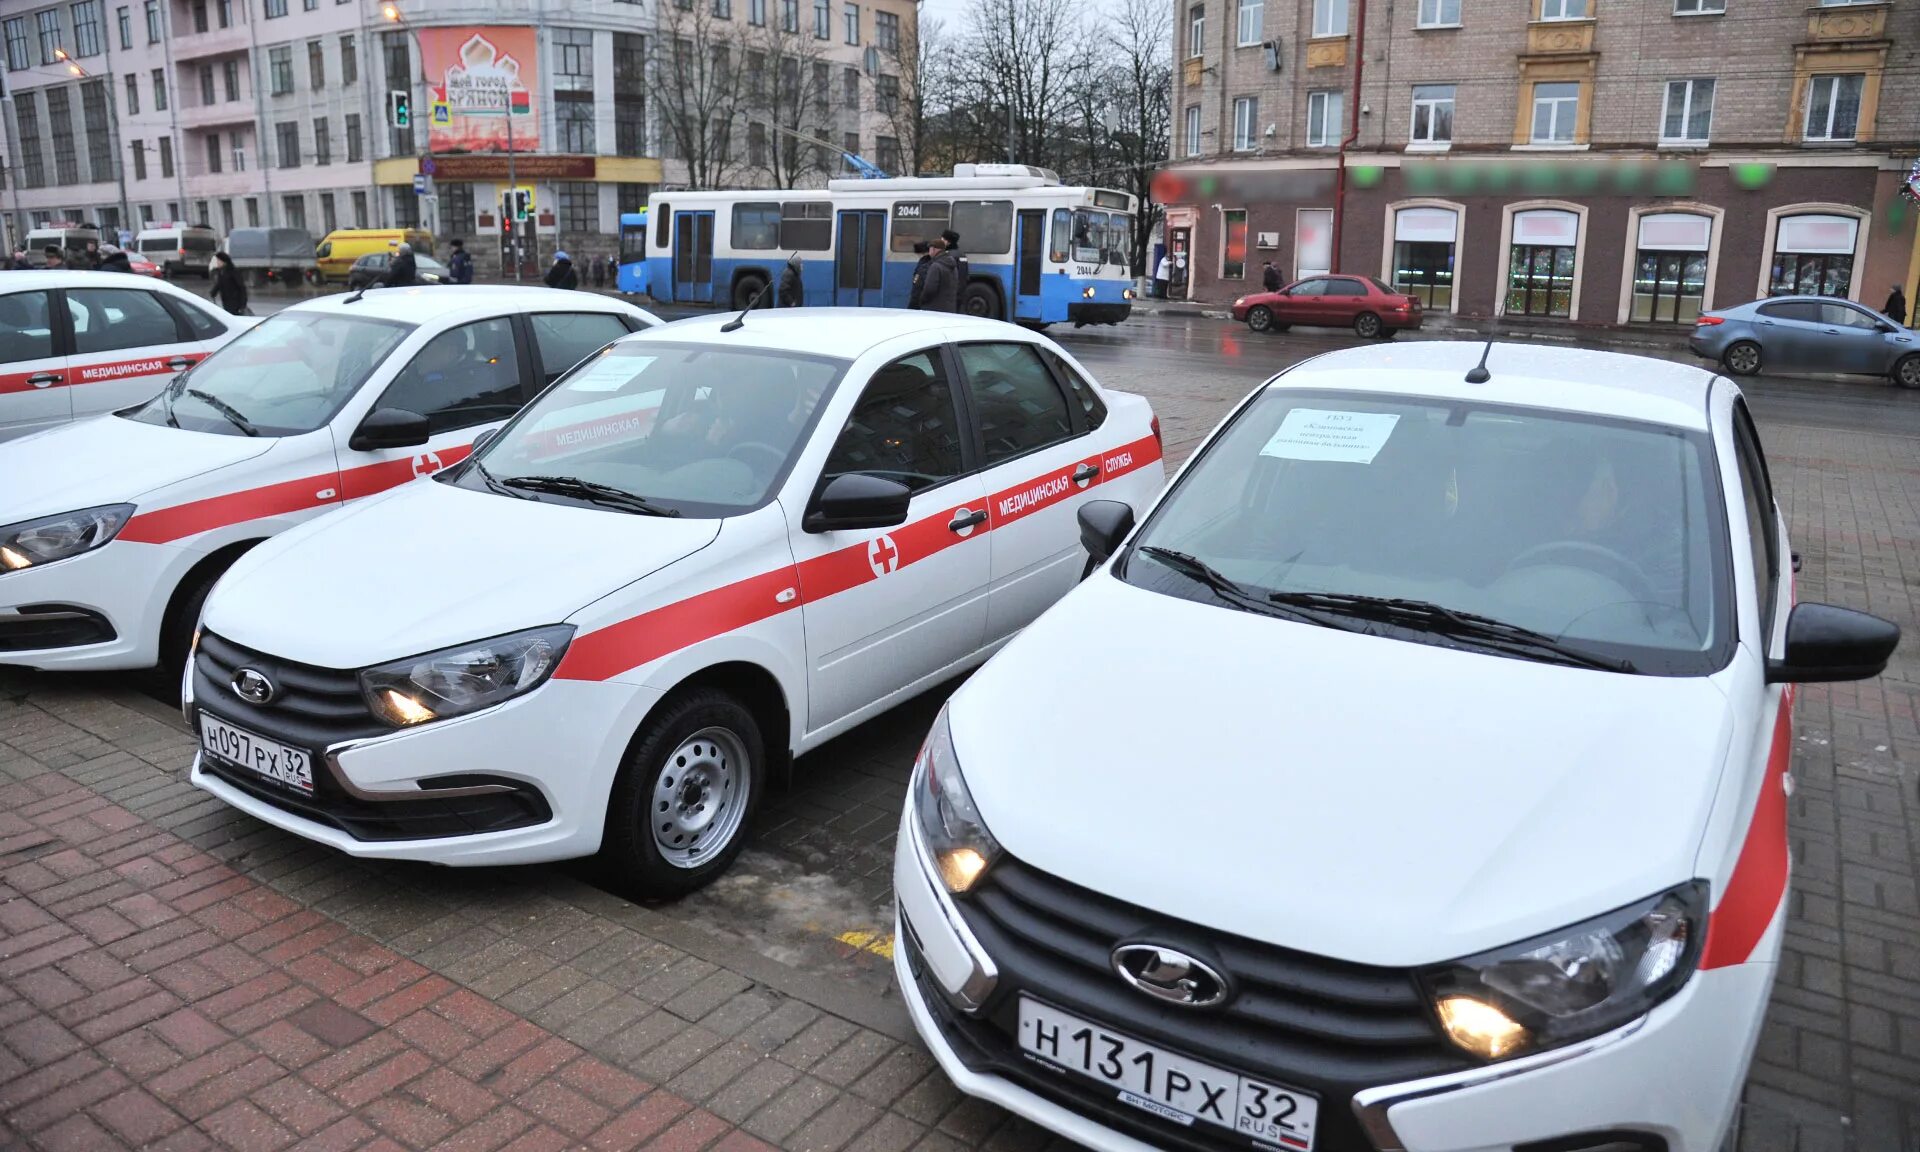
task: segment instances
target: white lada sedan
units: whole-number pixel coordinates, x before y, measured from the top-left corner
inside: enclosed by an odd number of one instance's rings
[[[813,309],[681,322],[624,339],[551,388],[461,466],[281,536],[244,556],[209,598],[190,682],[189,716],[202,742],[192,782],[258,818],[356,855],[461,864],[528,863],[605,851],[633,887],[659,896],[685,892],[718,874],[738,852],[769,767],[981,661],[1077,583],[1085,567],[1075,513],[1096,495],[1142,509],[1163,480],[1157,429],[1145,400],[1102,390],[1050,340],[1001,323],[942,314]]]
[[[1618,355],[1527,346],[1434,343],[1340,351],[1297,366],[1256,391],[1212,436],[1135,531],[1131,509],[1093,501],[1080,513],[1100,569],[954,694],[925,744],[897,844],[898,976],[917,1028],[956,1085],[1098,1150],[1286,1148],[1292,1152],[1716,1152],[1732,1118],[1768,1002],[1787,913],[1792,684],[1877,676],[1899,639],[1895,625],[1845,608],[1794,602],[1791,555],[1754,424],[1734,384],[1697,368]]]

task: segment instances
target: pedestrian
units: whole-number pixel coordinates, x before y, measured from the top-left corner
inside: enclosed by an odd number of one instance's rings
[[[100,260],[95,269],[97,271],[133,274],[130,259],[122,249],[113,245],[105,245],[100,248]]]
[[[549,288],[568,290],[578,289],[579,277],[571,259],[565,251],[557,251],[553,263],[543,279]]]
[[[451,254],[449,260],[449,270],[453,283],[465,285],[473,283],[473,262],[471,256],[465,249],[463,239],[456,238],[451,241]]]
[[[378,282],[388,288],[413,286],[417,283],[416,260],[410,244],[402,242],[397,247],[384,273],[378,278]]]
[[[102,258],[102,254],[97,240],[93,241],[88,241],[85,252],[88,269],[98,269]]]
[[[958,311],[960,296],[958,262],[951,252],[944,235],[930,242],[930,259],[925,271],[920,300],[920,310],[940,312]]]
[[[1163,300],[1169,298],[1170,283],[1172,268],[1172,259],[1169,253],[1163,252],[1156,269],[1154,280],[1157,297]]]
[[[49,245],[44,249],[45,261],[45,269],[50,270],[68,270],[64,249],[57,245]]]
[[[1266,261],[1263,268],[1262,279],[1264,290],[1270,293],[1279,291],[1283,285],[1280,273],[1271,261]]]
[[[783,308],[796,308],[805,306],[805,293],[802,272],[803,262],[801,257],[796,253],[789,259],[780,276],[777,293],[776,306]]]
[[[914,243],[913,250],[917,255],[917,260],[912,274],[910,292],[907,307],[916,310],[920,308],[925,270],[931,258],[929,241],[921,240]]]
[[[223,310],[233,315],[248,315],[248,291],[229,254],[223,250],[214,254],[213,279],[208,298],[218,301]]]
[[[946,250],[954,265],[956,281],[956,289],[955,302],[949,310],[957,312],[963,311],[967,289],[970,284],[970,270],[966,257],[960,252],[961,236],[955,231],[950,229],[942,232],[941,237],[945,244]]]
[[[605,264],[602,256],[589,256],[587,264],[589,275],[592,285],[596,290],[605,286]]]
[[[1883,313],[1897,324],[1905,326],[1908,308],[1902,285],[1896,284],[1892,289],[1882,309]]]

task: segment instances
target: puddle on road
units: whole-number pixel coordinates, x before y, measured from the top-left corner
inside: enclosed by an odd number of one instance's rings
[[[760,954],[794,967],[847,979],[872,992],[884,992],[891,978],[892,904],[875,905],[828,874],[810,870],[767,852],[748,850],[725,876],[701,891],[676,903],[669,914],[737,939]]]

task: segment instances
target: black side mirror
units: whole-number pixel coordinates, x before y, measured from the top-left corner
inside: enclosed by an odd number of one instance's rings
[[[810,533],[840,530],[884,528],[904,523],[908,516],[912,493],[906,486],[890,479],[857,473],[847,473],[834,478],[822,490],[803,520],[803,529]]]
[[[1078,511],[1081,542],[1094,564],[1102,563],[1112,556],[1132,530],[1135,523],[1133,508],[1124,502],[1104,499],[1087,501]]]
[[[429,423],[427,417],[408,410],[396,408],[378,408],[368,414],[350,438],[349,447],[356,451],[409,447],[425,444],[429,437]]]
[[[497,434],[498,429],[491,428],[482,431],[476,436],[470,447],[471,452],[476,453]]]
[[[1783,660],[1769,661],[1765,679],[1770,683],[1834,682],[1869,679],[1882,674],[1901,637],[1898,625],[1867,613],[1826,604],[1802,603],[1795,606],[1788,618]]]

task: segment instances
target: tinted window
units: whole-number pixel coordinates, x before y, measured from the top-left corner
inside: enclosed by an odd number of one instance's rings
[[[204,236],[186,236],[183,241],[184,248],[190,252],[205,254],[210,254],[216,250],[218,244],[213,238]]]
[[[780,244],[781,206],[774,203],[742,203],[734,206],[732,212],[732,247],[743,250],[772,250]]]
[[[984,443],[985,463],[988,467],[1072,436],[1071,420],[1065,399],[1030,344],[962,344],[957,350],[970,384]]]
[[[1012,240],[1013,204],[1007,200],[986,202],[956,202],[952,209],[952,227],[960,236],[960,252],[972,254],[1005,254],[1011,250]]]
[[[511,321],[503,317],[465,325],[439,335],[422,348],[392,382],[377,406],[400,408],[427,416],[432,433],[508,418],[519,409],[523,400]]]
[[[227,327],[205,310],[193,304],[173,299],[169,304],[185,321],[193,338],[197,340],[215,339],[225,334]]]
[[[82,355],[179,342],[178,325],[172,316],[151,293],[135,290],[97,289],[68,290],[66,297],[74,328],[76,352]]]
[[[870,379],[829,457],[823,477],[828,480],[846,473],[861,473],[893,479],[917,491],[950,479],[963,470],[960,437],[952,387],[937,352],[921,352],[884,366]]]
[[[1869,330],[1877,328],[1881,321],[1859,310],[1843,304],[1818,304],[1821,315],[1821,321],[1827,325]]]
[[[1748,540],[1751,551],[1763,632],[1769,634],[1772,621],[1777,564],[1774,540],[1776,524],[1771,497],[1757,440],[1743,409],[1737,409],[1734,420],[1736,451],[1740,481],[1748,525]]]
[[[1368,280],[1379,293],[1387,295],[1398,295],[1397,291],[1376,278],[1369,277]]]
[[[670,243],[671,207],[665,202],[658,204],[654,218],[656,221],[654,246],[661,249],[669,249]]]
[[[1323,278],[1318,278],[1301,282],[1287,291],[1290,295],[1298,297],[1317,297],[1329,295],[1328,287],[1329,281]]]
[[[533,313],[529,317],[543,374],[541,385],[549,384],[579,362],[614,340],[629,333],[619,317],[605,314]]]
[[[1335,297],[1362,297],[1367,294],[1364,286],[1357,280],[1336,278],[1326,281],[1327,287],[1325,295]]]
[[[1758,312],[1763,316],[1771,318],[1809,322],[1821,322],[1819,303],[1800,301],[1791,301],[1766,304],[1759,307]]]
[[[1047,361],[1053,368],[1057,377],[1065,384],[1074,402],[1078,404],[1084,415],[1087,429],[1099,428],[1106,417],[1106,408],[1092,385],[1060,355],[1049,350],[1045,354]]]
[[[825,202],[790,202],[782,205],[781,234],[780,248],[790,251],[826,251],[831,247],[832,206]]]
[[[0,296],[0,362],[9,363],[53,356],[53,341],[49,313],[49,294],[45,292],[21,292]]]

